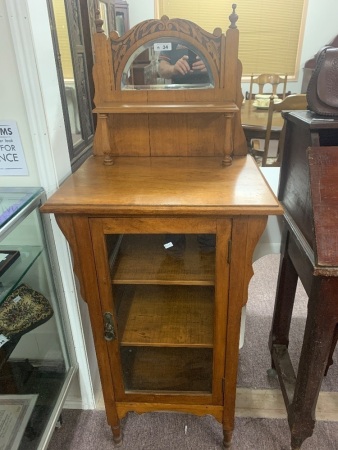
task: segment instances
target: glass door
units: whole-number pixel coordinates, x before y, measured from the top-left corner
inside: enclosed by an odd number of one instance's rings
[[[223,348],[225,341],[225,319],[220,327],[215,316],[216,309],[220,311],[226,308],[227,293],[216,288],[216,272],[217,260],[224,261],[225,248],[219,253],[216,249],[216,233],[166,233],[160,234],[108,233],[104,232],[103,244],[105,250],[99,254],[105,254],[108,260],[111,286],[108,293],[107,306],[111,303],[112,313],[105,314],[106,338],[111,339],[117,347],[110,353],[113,360],[117,351],[120,380],[115,380],[115,386],[122,396],[137,394],[198,394],[211,396],[215,388],[215,382],[220,384],[224,368],[215,366],[217,348],[223,335]],[[224,276],[227,280],[226,266]],[[113,332],[109,336],[110,326]],[[104,278],[104,272],[99,270]],[[116,362],[112,361],[116,369]]]

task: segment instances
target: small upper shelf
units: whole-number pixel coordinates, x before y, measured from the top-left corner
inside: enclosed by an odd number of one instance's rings
[[[107,37],[102,28],[103,21],[97,16],[93,40],[95,49],[95,63],[93,69],[93,77],[95,86],[94,111],[98,116],[93,149],[94,156],[104,156],[104,165],[113,165],[117,156],[220,156],[220,165],[231,166],[233,156],[247,155],[247,144],[241,124],[240,111],[243,96],[241,90],[241,64],[238,58],[239,35],[236,24],[237,18],[234,4],[229,27],[224,34],[219,27],[210,33],[190,21],[176,18],[172,20],[165,16],[160,19],[146,20],[136,25],[122,36],[113,32]],[[152,68],[152,76],[139,85],[134,76],[134,69],[142,61]],[[186,71],[181,68],[183,63]]]
[[[154,102],[141,104],[137,103],[112,102],[108,103],[102,104],[94,109],[93,113],[116,113],[120,114],[141,113],[187,113],[235,113],[239,111],[239,110],[236,104],[232,102],[225,102],[221,103],[211,102],[199,103],[201,102],[168,103]]]

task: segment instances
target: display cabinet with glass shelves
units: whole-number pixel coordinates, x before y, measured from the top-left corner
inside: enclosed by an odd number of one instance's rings
[[[0,410],[2,419],[0,432],[1,440],[1,448],[22,449],[41,449],[46,448],[60,413],[69,386],[76,371],[76,365],[71,358],[51,263],[51,255],[47,241],[47,230],[46,217],[42,220],[39,209],[46,197],[43,188],[0,188]]]

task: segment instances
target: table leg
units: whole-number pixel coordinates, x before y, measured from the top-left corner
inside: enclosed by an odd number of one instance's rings
[[[337,344],[338,338],[338,323],[335,328],[333,341],[332,341],[331,345],[330,352],[324,375],[325,376],[327,375],[329,368],[333,363],[333,354]]]
[[[314,275],[308,307],[308,313],[303,343],[294,393],[293,401],[288,410],[288,419],[291,432],[291,444],[293,450],[299,449],[304,440],[312,435],[315,422],[315,410],[320,389],[330,352],[332,340],[333,340],[337,321],[337,305],[338,279],[316,276]]]
[[[281,258],[278,277],[276,297],[270,334],[269,343],[270,352],[272,353],[273,345],[285,345],[287,349],[289,342],[289,334],[293,308],[296,289],[297,285],[298,275],[288,253],[287,247],[290,235],[288,231],[285,231],[283,238],[283,242]],[[274,364],[272,360],[272,368]]]

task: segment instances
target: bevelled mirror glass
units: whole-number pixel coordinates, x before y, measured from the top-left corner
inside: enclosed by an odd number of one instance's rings
[[[172,37],[165,37],[147,43],[141,46],[132,54],[127,63],[123,72],[121,84],[121,90],[160,89],[203,89],[214,88],[214,82],[211,71],[207,62],[199,51],[189,43]]]

